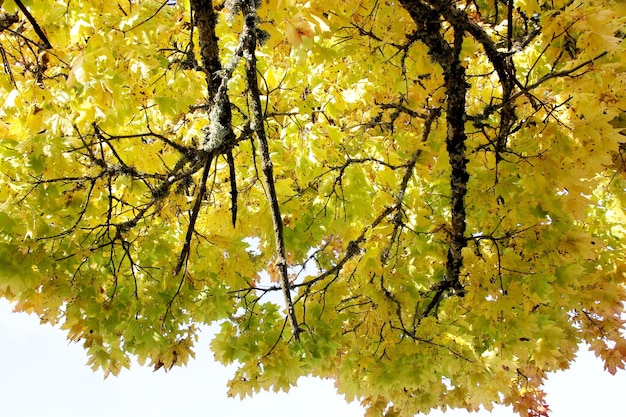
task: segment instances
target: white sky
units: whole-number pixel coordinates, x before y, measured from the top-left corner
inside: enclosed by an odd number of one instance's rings
[[[206,416],[243,417],[362,417],[363,410],[358,403],[347,404],[334,390],[332,382],[302,377],[298,387],[285,394],[262,393],[244,401],[226,398],[226,382],[232,371],[214,362],[212,354],[208,348],[209,336],[201,337],[196,353],[196,359],[185,368],[176,368],[166,373],[136,366],[104,381],[101,373],[94,373],[86,365],[86,356],[80,344],[68,343],[63,332],[48,325],[42,327],[35,316],[11,313],[11,307],[4,299],[0,302],[0,416],[39,417],[150,417],[181,416],[185,417]],[[619,372],[615,377],[603,371],[602,363],[585,350],[570,370],[554,374],[547,383],[548,400],[551,405],[551,417],[573,417],[584,416],[623,417],[626,413],[626,372]],[[515,416],[509,409],[497,408],[492,414],[485,412],[470,414],[464,411],[430,412],[430,417],[491,416],[504,417]]]

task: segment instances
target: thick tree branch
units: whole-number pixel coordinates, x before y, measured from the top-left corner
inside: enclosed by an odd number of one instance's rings
[[[207,80],[209,96],[209,100],[212,101],[218,90],[221,83],[221,79],[215,75],[222,69],[220,58],[218,39],[215,29],[217,22],[217,16],[213,8],[212,0],[191,0],[191,8],[193,12],[194,22],[198,30],[198,37],[201,60],[203,68],[207,75]]]
[[[451,202],[451,224],[452,234],[450,240],[446,267],[447,271],[444,281],[460,295],[465,294],[459,280],[463,260],[462,255],[462,250],[466,245],[465,233],[466,225],[465,197],[467,193],[467,184],[469,180],[469,175],[467,169],[466,147],[465,142],[467,138],[465,131],[464,118],[466,103],[466,93],[468,86],[465,80],[465,69],[462,65],[460,58],[460,50],[455,48],[454,56],[449,58],[450,67],[444,69],[444,79],[448,97],[446,110],[447,130],[446,146],[451,166],[451,176],[450,183],[452,195]],[[455,44],[459,45],[462,41],[462,34],[455,29]]]
[[[442,0],[428,0],[454,28],[456,33],[467,32],[478,42],[482,45],[488,58],[498,75],[502,90],[502,98],[503,106],[500,117],[500,121],[496,141],[496,163],[500,161],[500,154],[506,147],[506,142],[516,119],[514,106],[511,97],[515,84],[515,70],[512,58],[513,49],[512,32],[512,24],[513,8],[512,1],[508,1],[507,10],[508,21],[507,36],[507,52],[500,52],[489,34],[480,26],[470,20],[466,12],[455,7],[453,3]]]
[[[250,103],[251,118],[256,135],[262,164],[262,169],[267,196],[269,201],[274,230],[275,240],[276,264],[279,270],[283,295],[294,339],[299,341],[302,330],[299,326],[290,292],[291,284],[289,280],[286,251],[283,232],[283,226],[277,194],[274,181],[273,166],[270,155],[268,143],[265,131],[263,112],[258,84],[255,49],[256,51],[256,11],[253,4],[252,6],[245,6],[243,10],[245,17],[244,33],[241,35],[244,42],[243,54],[246,61],[245,65]]]
[[[462,250],[467,244],[465,236],[466,222],[465,199],[469,177],[467,170],[465,120],[466,94],[468,87],[465,78],[466,71],[460,60],[461,47],[464,32],[468,26],[456,14],[461,14],[467,18],[464,12],[455,9],[447,3],[439,1],[418,1],[402,0],[401,3],[417,25],[416,37],[428,46],[431,58],[442,67],[444,74],[444,84],[447,95],[446,119],[447,125],[446,147],[451,167],[450,181],[451,191],[451,231],[446,266],[446,273],[441,282],[433,288],[437,291],[431,303],[423,314],[427,314],[437,305],[444,291],[452,289],[460,296],[465,294],[459,279],[463,261]],[[450,45],[445,39],[442,29],[440,12],[445,8],[448,15],[455,19],[447,19],[452,23],[454,31],[454,44]]]

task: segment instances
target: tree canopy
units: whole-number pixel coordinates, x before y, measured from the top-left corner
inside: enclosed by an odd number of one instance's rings
[[[84,343],[92,368],[117,375],[135,357],[142,364],[166,369],[189,362],[200,326],[218,322],[222,329],[211,343],[217,361],[239,365],[228,392],[240,397],[265,389],[288,390],[302,374],[331,378],[347,400],[361,400],[370,415],[409,416],[435,408],[490,409],[496,403],[510,405],[522,416],[548,415],[542,384],[548,372],[569,367],[581,342],[588,343],[611,373],[625,366],[626,235],[626,76],[626,4],[618,0],[227,0],[51,0],[43,1],[5,0],[0,11],[1,94],[6,98],[0,109],[0,296],[16,303],[16,310],[36,313],[42,321],[60,325],[71,340]]]

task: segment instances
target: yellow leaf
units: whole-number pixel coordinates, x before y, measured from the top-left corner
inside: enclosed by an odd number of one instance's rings
[[[294,46],[299,46],[302,42],[302,37],[314,38],[315,34],[315,25],[300,14],[295,14],[291,19],[286,22],[285,36],[289,43]]]

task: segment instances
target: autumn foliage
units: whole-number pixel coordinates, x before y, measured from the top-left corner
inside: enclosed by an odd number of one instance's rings
[[[369,415],[408,416],[435,408],[491,409],[494,403],[510,405],[522,416],[548,416],[542,385],[548,372],[569,367],[581,342],[587,343],[612,373],[626,364],[623,314],[626,297],[626,71],[626,4],[618,0],[319,0],[55,1],[5,0],[0,9],[0,95],[0,296],[15,302],[16,310],[30,312],[64,329],[71,340],[85,344],[92,368],[117,375],[135,356],[141,364],[166,369],[189,362],[201,325],[218,323],[222,329],[210,344],[218,361],[240,366],[229,385],[230,394],[241,397],[264,389],[287,390],[304,374],[333,378],[340,393],[365,405]]]

